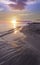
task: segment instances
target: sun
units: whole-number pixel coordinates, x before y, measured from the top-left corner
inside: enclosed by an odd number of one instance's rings
[[[14,30],[14,34],[18,33],[17,32],[17,21],[15,17],[11,22]]]
[[[17,25],[16,19],[15,18],[11,21],[12,23],[14,29],[15,29]]]

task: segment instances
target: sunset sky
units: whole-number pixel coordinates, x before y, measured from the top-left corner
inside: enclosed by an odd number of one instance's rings
[[[17,19],[23,20],[36,21],[40,21],[40,0],[0,0],[0,25],[1,23],[0,28],[2,31],[3,27],[5,28],[5,27],[4,27],[6,23],[6,27],[8,29],[7,27],[11,28],[10,27],[12,26],[8,23],[12,23],[11,22],[14,17],[14,16],[18,18]]]
[[[5,10],[9,11],[11,10],[11,11],[15,9],[18,10],[27,10],[33,12],[38,11],[36,12],[40,12],[40,0],[0,0],[0,11],[7,11]],[[7,9],[5,9],[5,8],[6,8]]]

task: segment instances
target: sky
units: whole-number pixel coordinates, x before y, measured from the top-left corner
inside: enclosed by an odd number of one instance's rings
[[[20,10],[27,10],[33,12],[40,12],[40,0],[0,0],[0,11],[7,11]]]
[[[1,31],[6,30],[7,30],[11,27],[12,27],[11,23],[8,22],[10,21],[11,22],[14,16],[16,16],[13,14],[16,13],[16,15],[20,14],[21,15],[16,17],[19,19],[20,17],[21,20],[25,20],[23,19],[33,21],[38,21],[39,20],[40,22],[40,13],[39,15],[40,11],[40,0],[0,0],[0,23],[1,25],[0,26],[0,30],[3,30]],[[8,12],[4,14],[5,13],[1,13],[2,12]],[[13,11],[14,13],[13,13],[9,13]],[[25,10],[27,12],[22,11]],[[18,10],[18,11],[17,12],[17,10]],[[14,11],[15,11],[16,12],[14,12]],[[25,16],[25,14],[26,14],[26,15]],[[6,24],[6,25],[5,26],[5,24]]]

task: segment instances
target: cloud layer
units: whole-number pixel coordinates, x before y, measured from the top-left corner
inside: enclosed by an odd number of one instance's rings
[[[27,6],[28,11],[34,12],[37,13],[35,12],[39,13],[38,12],[40,13],[40,2],[36,2],[38,3],[30,4]]]
[[[0,5],[1,7],[0,7],[0,12],[4,8],[5,9],[6,8],[6,10],[7,10],[11,8],[11,10],[27,10],[28,9],[30,11],[34,12],[34,11],[40,11],[40,0],[1,0],[1,2],[2,2],[1,5]],[[4,4],[2,4],[3,2]],[[8,8],[9,5],[9,8]],[[5,4],[5,5],[4,5]]]
[[[21,10],[25,8],[23,7],[27,4],[25,2],[28,0],[17,0],[13,1],[15,0],[10,0],[10,1],[18,3],[14,6],[14,4],[10,4],[10,8],[11,7],[15,9],[20,9]]]
[[[0,5],[0,12],[5,12],[10,11],[10,10],[9,6],[1,2]]]

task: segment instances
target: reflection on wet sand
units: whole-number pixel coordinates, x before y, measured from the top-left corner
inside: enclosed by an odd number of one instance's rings
[[[1,38],[0,38],[0,51],[1,53],[0,53],[0,65],[40,65],[40,54],[39,51],[36,49],[36,47],[34,47],[32,44],[36,44],[34,43],[35,42],[34,39],[36,40],[37,38],[36,37],[34,38],[33,35],[30,34],[30,32],[29,33],[26,31],[26,34],[24,33],[25,32],[24,30],[28,29],[25,27],[22,29],[21,33],[18,29],[17,31],[16,34],[13,32],[11,34],[6,35]],[[24,29],[24,28],[26,28],[26,29]],[[22,31],[24,31],[23,33]],[[35,38],[36,38],[36,39]],[[34,41],[34,42],[33,41]],[[30,43],[31,42],[31,43]]]

